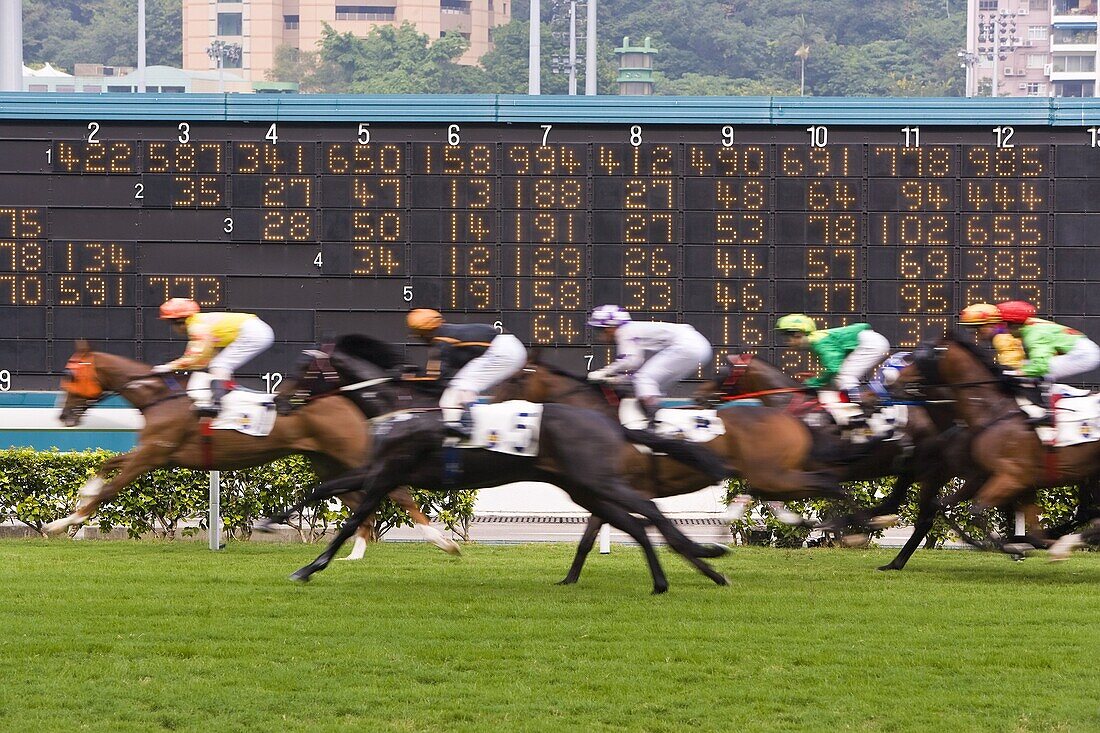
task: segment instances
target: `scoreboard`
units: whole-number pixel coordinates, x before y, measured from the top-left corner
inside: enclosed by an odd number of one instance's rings
[[[245,369],[246,382],[266,376],[269,387],[294,361],[297,350],[348,332],[365,332],[404,345],[404,312],[413,307],[439,308],[450,320],[494,323],[574,372],[603,365],[611,355],[584,323],[593,306],[618,302],[638,319],[688,322],[710,339],[717,353],[755,351],[795,372],[810,367],[807,355],[780,349],[772,327],[780,314],[805,311],[827,327],[866,319],[900,349],[944,334],[969,302],[1026,299],[1057,320],[1100,336],[1100,300],[1090,286],[1100,275],[1100,213],[1100,150],[1096,127],[1086,125],[774,123],[569,121],[324,120],[96,119],[94,105],[81,119],[0,119],[0,389],[53,389],[75,338],[88,338],[99,348],[155,364],[176,357],[184,345],[157,316],[157,306],[170,296],[194,297],[205,309],[254,311],[274,327],[277,345]],[[416,346],[405,345],[410,360],[423,359]]]

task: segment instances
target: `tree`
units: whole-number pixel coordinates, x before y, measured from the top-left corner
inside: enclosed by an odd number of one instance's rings
[[[71,70],[76,63],[98,63],[112,65],[137,66],[137,0],[95,0],[91,2],[80,2],[76,0],[26,0],[24,7],[24,55],[26,61],[38,63],[50,62]],[[182,4],[177,0],[146,0],[147,64],[179,66],[182,60]]]
[[[472,93],[479,90],[484,77],[484,70],[456,65],[455,60],[465,52],[469,44],[460,34],[450,33],[433,42],[407,21],[400,26],[377,26],[361,39],[350,32],[339,33],[326,24],[316,53],[279,49],[277,65],[269,76],[275,80],[298,82],[302,91],[328,93],[385,94]]]

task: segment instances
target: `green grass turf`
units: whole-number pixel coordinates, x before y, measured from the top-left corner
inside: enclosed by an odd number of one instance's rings
[[[216,555],[199,543],[3,541],[0,545],[0,731],[328,731],[892,731],[949,732],[1100,731],[1100,555],[1079,555],[1057,567],[1037,557],[1016,565],[1003,556],[947,551],[918,553],[904,573],[876,573],[889,551],[737,549],[715,563],[733,582],[719,589],[673,556],[661,553],[673,587],[669,594],[653,598],[640,551],[617,547],[610,557],[593,556],[579,586],[557,587],[573,550],[568,546],[470,546],[459,560],[424,545],[373,545],[362,563],[337,563],[303,587],[285,577],[321,549],[314,546],[235,543]]]

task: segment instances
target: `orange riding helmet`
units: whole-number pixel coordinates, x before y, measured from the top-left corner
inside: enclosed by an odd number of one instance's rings
[[[187,318],[200,312],[200,307],[198,303],[193,300],[184,298],[171,298],[161,305],[159,318],[165,320],[173,320]]]
[[[1000,323],[1005,320],[1000,310],[997,306],[987,303],[977,303],[966,307],[962,311],[960,315],[960,325],[974,327],[991,324]]]
[[[444,318],[438,311],[431,309],[421,308],[411,310],[407,315],[406,320],[408,328],[413,332],[419,334],[425,334],[433,332],[444,323]]]
[[[1003,320],[1012,324],[1024,324],[1037,315],[1037,310],[1035,306],[1023,301],[1009,301],[998,304],[997,306],[1003,317]]]

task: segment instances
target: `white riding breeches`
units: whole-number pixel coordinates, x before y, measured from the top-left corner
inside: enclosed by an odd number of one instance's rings
[[[712,354],[711,345],[703,335],[692,331],[667,348],[655,354],[642,365],[634,375],[633,381],[636,395],[639,399],[660,397],[665,395],[671,387],[694,372],[701,365],[710,361]]]
[[[888,356],[890,348],[888,340],[880,334],[870,329],[858,333],[858,345],[845,359],[838,370],[835,380],[836,387],[840,390],[845,391],[859,387],[862,380],[870,373],[872,369]]]
[[[1080,338],[1069,352],[1051,358],[1047,379],[1055,382],[1096,369],[1100,364],[1100,346],[1088,338]]]
[[[460,419],[463,407],[467,403],[475,400],[483,392],[511,377],[525,366],[527,359],[526,347],[512,334],[500,334],[494,338],[485,352],[462,367],[451,380],[440,399],[443,421],[448,422],[456,422]]]
[[[235,371],[254,357],[269,348],[274,343],[274,333],[270,326],[257,317],[242,324],[237,338],[221,350],[210,362],[207,369],[213,379],[225,380],[230,379]]]

